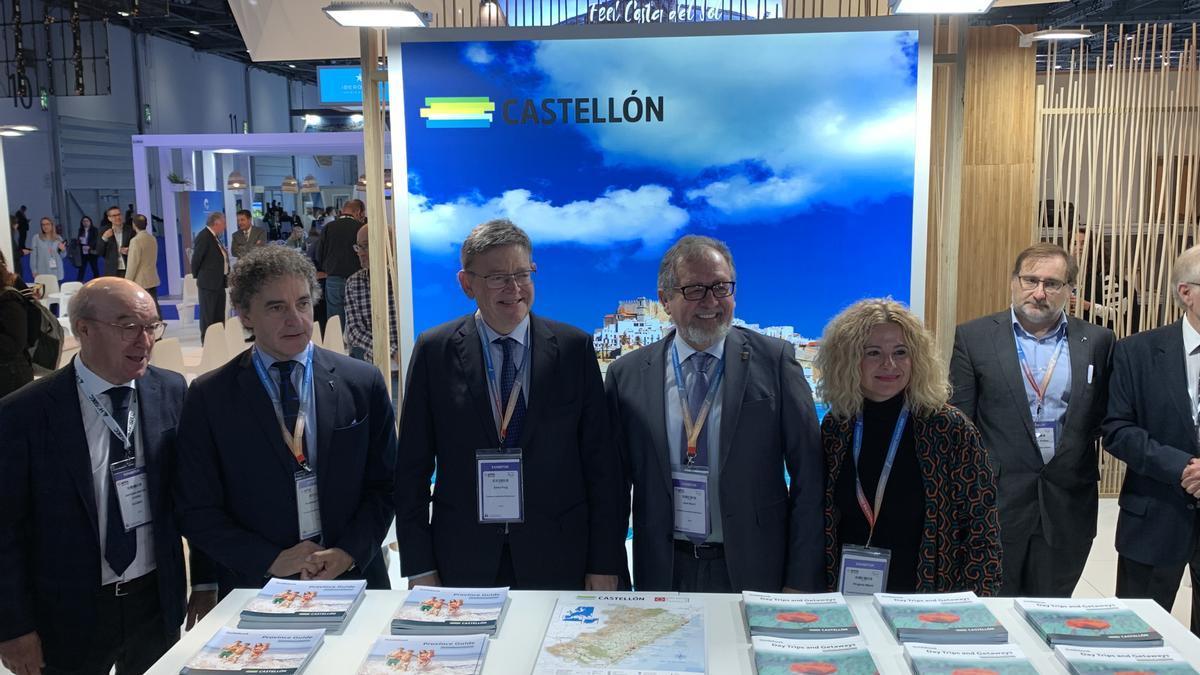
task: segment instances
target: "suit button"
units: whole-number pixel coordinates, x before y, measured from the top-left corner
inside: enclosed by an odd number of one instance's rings
[[[1185,506],[1189,510],[1194,510],[1196,509],[1196,505],[1194,503],[1190,503]]]

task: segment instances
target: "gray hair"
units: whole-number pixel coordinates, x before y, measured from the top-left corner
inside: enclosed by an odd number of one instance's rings
[[[679,284],[677,268],[680,263],[699,260],[709,251],[716,251],[729,266],[732,276],[731,282],[736,280],[736,270],[731,251],[725,243],[714,238],[700,235],[686,235],[669,248],[661,260],[657,280],[658,289],[672,295]]]
[[[206,227],[211,228],[217,220],[226,220],[226,217],[224,213],[219,211],[214,211],[209,214],[206,219]]]
[[[462,245],[460,255],[462,269],[468,269],[474,258],[496,248],[513,245],[523,248],[532,257],[532,243],[527,234],[510,220],[501,218],[488,221],[475,227],[466,238]]]
[[[1184,283],[1200,283],[1200,246],[1193,246],[1179,255],[1173,266],[1171,276],[1171,291],[1177,305],[1183,309],[1187,310],[1179,291],[1179,286]]]
[[[241,311],[248,309],[254,297],[268,284],[281,277],[296,277],[304,280],[309,285],[311,301],[314,305],[320,300],[321,290],[316,278],[316,270],[309,258],[294,248],[274,245],[255,247],[238,260],[231,271],[229,278],[230,298],[234,306]]]

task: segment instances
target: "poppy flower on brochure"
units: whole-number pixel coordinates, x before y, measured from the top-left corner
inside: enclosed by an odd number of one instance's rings
[[[809,612],[799,612],[783,612],[776,614],[776,620],[781,622],[800,623],[812,623],[819,620],[819,616]]]
[[[790,665],[790,671],[794,673],[800,673],[812,675],[827,675],[837,672],[838,668],[833,664],[826,662],[807,662],[803,663],[798,663]]]
[[[918,620],[923,623],[933,623],[948,624],[960,621],[960,617],[955,614],[947,612],[933,612],[918,615]]]
[[[1105,630],[1111,627],[1110,623],[1104,620],[1096,618],[1076,618],[1066,620],[1065,623],[1068,627],[1072,628],[1088,630]]]

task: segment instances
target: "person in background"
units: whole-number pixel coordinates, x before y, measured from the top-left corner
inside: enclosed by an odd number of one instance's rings
[[[157,239],[148,231],[148,223],[146,217],[141,214],[136,214],[131,221],[136,235],[131,241],[126,277],[146,290],[154,303],[156,311],[161,320],[161,310],[157,297],[157,288],[160,283],[157,267],[158,251]]]
[[[28,350],[29,342],[27,312],[26,307],[29,300],[23,297],[19,288],[14,285],[17,278],[8,268],[2,253],[0,253],[0,399],[33,380],[33,371]]]
[[[285,245],[295,249],[302,253],[306,253],[307,247],[307,243],[305,240],[305,233],[303,225],[294,222],[292,226],[290,234],[287,240],[285,241]]]
[[[125,277],[127,263],[128,247],[133,235],[132,229],[126,226],[120,208],[112,205],[106,212],[105,216],[109,224],[108,228],[101,233],[97,252],[105,261],[105,276],[112,276]]]
[[[359,261],[353,250],[359,229],[365,220],[365,206],[361,200],[349,200],[343,205],[341,217],[325,226],[318,249],[318,270],[326,274],[326,304],[328,317],[337,316],[344,322],[344,301],[346,280],[360,269]]]
[[[196,279],[199,295],[200,332],[202,344],[208,328],[212,324],[224,322],[226,314],[226,280],[230,270],[228,253],[221,240],[227,226],[224,214],[220,212],[211,212],[206,219],[206,227],[198,232],[195,238],[191,263],[192,276]]]
[[[81,263],[78,267],[77,281],[85,281],[86,268],[90,265],[93,278],[100,276],[98,264],[98,253],[97,249],[99,237],[99,232],[90,217],[85,215],[81,217],[77,234],[77,240],[79,244]]]
[[[871,589],[853,585],[857,592],[923,593],[972,591],[982,596],[996,596],[1001,589],[1002,571],[996,480],[980,435],[967,416],[947,403],[951,389],[933,339],[910,310],[889,298],[861,300],[841,312],[826,327],[814,368],[820,375],[816,394],[830,406],[821,426],[827,476],[825,492],[825,552],[828,589],[841,589],[842,569],[862,563],[862,546],[890,553],[890,566]]]
[[[248,210],[243,209],[238,211],[236,215],[237,229],[231,236],[230,253],[233,258],[237,259],[243,256],[254,247],[266,244],[266,233],[259,228],[254,226],[252,213]]]
[[[29,242],[31,271],[35,278],[39,275],[52,275],[60,282],[64,279],[64,267],[66,243],[58,233],[53,220],[48,217],[43,217],[39,224],[39,233]]]
[[[346,310],[345,341],[350,350],[350,356],[369,362],[373,361],[372,344],[371,288],[369,264],[369,247],[368,226],[364,225],[360,228],[354,248],[362,268],[348,279],[346,290]],[[398,341],[395,317],[395,302],[394,293],[390,291],[390,278],[389,281],[388,305],[389,333],[389,352],[393,360],[393,368],[399,368],[396,358]]]
[[[27,214],[27,206],[22,204],[14,215],[16,222],[18,234],[18,249],[20,254],[18,258],[22,256],[29,255],[31,252],[27,245],[29,228],[31,223]],[[15,268],[20,266],[14,264]]]

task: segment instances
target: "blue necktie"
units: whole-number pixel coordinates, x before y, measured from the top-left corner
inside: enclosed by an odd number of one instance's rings
[[[501,405],[506,407],[500,413],[502,418],[507,409],[508,400],[514,385],[516,377],[516,366],[513,356],[513,345],[517,343],[513,338],[503,337],[497,339],[503,349],[503,357],[501,373]],[[524,391],[520,391],[518,395],[517,402],[506,432],[506,440],[501,444],[505,447],[517,447],[520,438],[523,420],[526,410]]]
[[[709,383],[707,372],[714,357],[706,352],[696,352],[687,359],[694,372],[691,384],[687,389],[689,411],[694,423],[698,422],[697,417],[708,393]],[[694,466],[703,467],[708,467],[707,446],[707,423],[701,430],[697,440],[696,455]],[[685,427],[684,432],[684,443],[682,444],[683,464],[687,465],[687,431]]]
[[[291,377],[297,362],[291,360],[275,362],[272,367],[277,369],[279,375],[280,399],[283,418],[286,429],[290,433],[294,431],[299,411],[299,396]],[[305,450],[305,455],[309,462],[310,466],[313,466],[312,458],[307,457],[308,453]],[[303,449],[304,445],[302,438],[301,443]]]
[[[125,531],[115,484],[109,469],[109,477],[105,547],[105,559],[116,575],[122,575],[136,557],[137,547],[136,531]],[[110,400],[113,418],[123,431],[127,429],[127,425],[129,410],[128,399],[132,389],[128,387],[112,387],[106,392]],[[110,429],[109,436],[109,464],[126,458],[126,450],[123,442]]]

